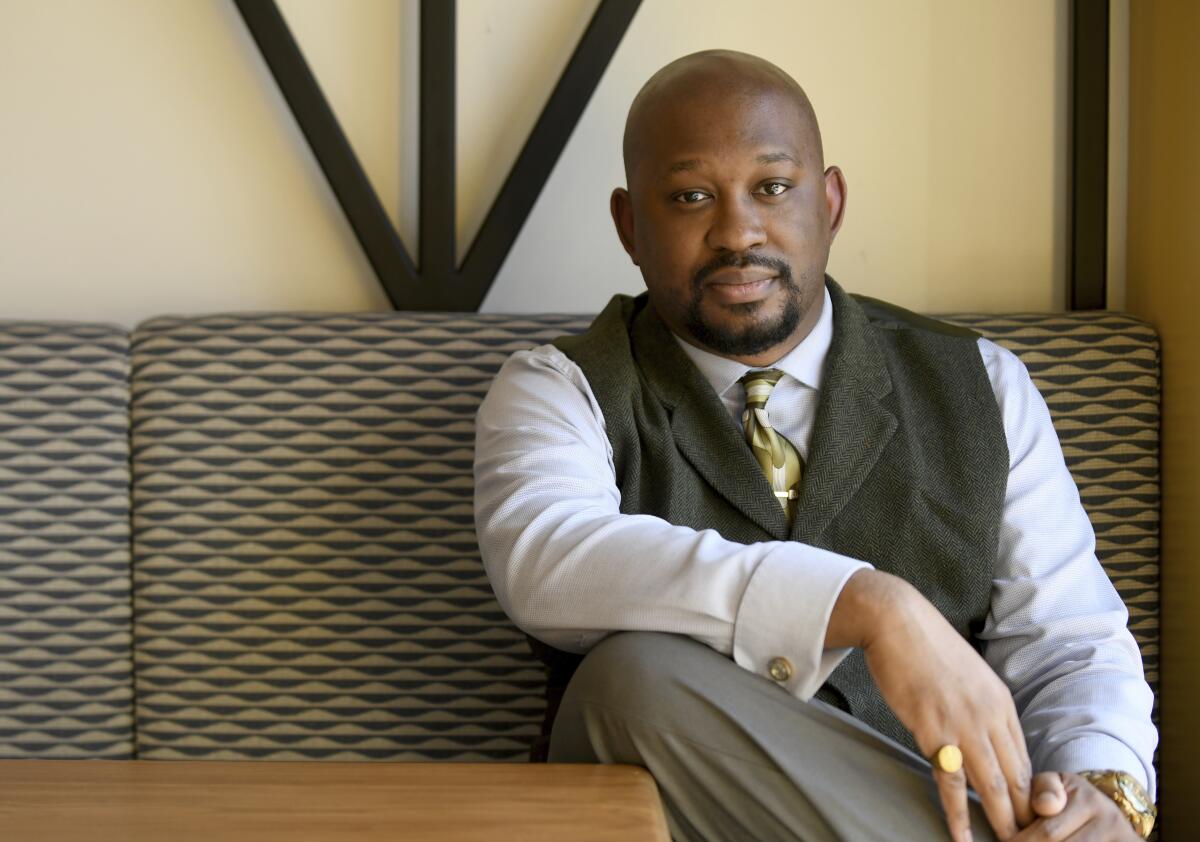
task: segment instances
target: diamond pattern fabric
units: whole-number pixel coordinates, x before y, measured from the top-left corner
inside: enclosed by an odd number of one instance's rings
[[[128,337],[122,329],[104,325],[0,321],[0,758],[129,758],[133,753],[129,517]]]
[[[495,372],[510,352],[586,326],[587,318],[382,313],[345,315],[238,315],[156,320],[139,328],[133,340],[134,528],[138,753],[149,758],[388,760],[524,760],[544,712],[542,668],[495,601],[480,560],[472,522],[473,418]]]

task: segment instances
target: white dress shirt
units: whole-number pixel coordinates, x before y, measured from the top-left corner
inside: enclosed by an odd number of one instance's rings
[[[741,667],[766,676],[770,660],[784,656],[795,666],[785,688],[801,700],[809,700],[848,651],[824,649],[826,627],[840,589],[865,562],[797,542],[771,541],[745,545],[727,541],[714,530],[697,531],[648,515],[623,515],[603,414],[580,368],[552,345],[516,353],[503,365],[477,416],[474,505],[479,543],[489,578],[504,610],[521,629],[560,649],[583,653],[611,633],[628,629],[686,634],[733,658]],[[977,343],[1001,412],[1011,461],[989,612],[983,633],[986,660],[1013,692],[1035,770],[1125,769],[1154,791],[1152,757],[1158,735],[1150,720],[1152,701],[1136,643],[1127,629],[1127,610],[1095,557],[1095,537],[1064,459],[1044,401],[1017,356],[984,338]],[[828,290],[818,324],[804,341],[772,366],[785,372],[766,404],[771,423],[806,459],[834,324]],[[739,425],[745,398],[739,379],[750,367],[679,342]]]

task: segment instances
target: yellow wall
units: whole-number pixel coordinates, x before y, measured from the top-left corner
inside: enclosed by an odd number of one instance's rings
[[[606,195],[622,178],[618,144],[625,111],[639,84],[664,62],[696,49],[724,46],[760,53],[793,73],[808,89],[822,121],[829,161],[843,165],[851,185],[848,213],[830,268],[848,287],[924,310],[1058,308],[1063,299],[1067,0],[905,0],[754,0],[645,0],[484,305],[491,310],[595,310],[615,291],[638,292],[642,283],[612,234]],[[0,0],[0,270],[5,316],[107,319],[130,324],[153,313],[233,309],[385,309],[388,304],[231,0]],[[596,4],[596,0],[459,0],[459,229],[464,243],[474,233]],[[416,242],[416,0],[280,0],[280,6],[306,51],[383,201],[410,246]]]
[[[1130,131],[1127,291],[1130,310],[1155,324],[1161,333],[1163,365],[1163,581],[1162,722],[1161,745],[1165,840],[1192,839],[1200,823],[1200,765],[1200,732],[1197,728],[1200,699],[1200,626],[1195,619],[1195,606],[1200,605],[1200,420],[1200,293],[1200,5],[1191,0],[1139,0],[1131,4]]]

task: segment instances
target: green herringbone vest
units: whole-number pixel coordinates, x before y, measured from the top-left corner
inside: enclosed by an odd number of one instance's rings
[[[999,410],[973,334],[869,299],[856,300],[828,278],[834,309],[834,330],[795,519],[790,527],[735,423],[716,394],[642,296],[616,296],[584,335],[559,339],[554,344],[581,367],[601,407],[613,449],[622,512],[651,514],[694,529],[715,528],[724,538],[741,543],[791,539],[864,560],[915,585],[963,636],[975,644],[987,613],[1008,471],[1008,450]],[[856,650],[835,670],[817,696],[848,711],[881,732],[915,749],[911,736],[892,714],[872,681],[861,652]]]

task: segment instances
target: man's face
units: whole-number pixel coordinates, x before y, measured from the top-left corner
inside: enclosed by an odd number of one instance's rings
[[[821,172],[814,127],[808,125],[798,104],[784,93],[770,91],[721,97],[698,94],[673,99],[649,113],[644,121],[639,154],[629,174],[629,192],[615,190],[611,209],[624,245],[641,270],[654,308],[672,331],[697,346],[756,365],[771,364],[806,336],[819,316],[827,254],[840,216],[844,184],[839,171]]]

